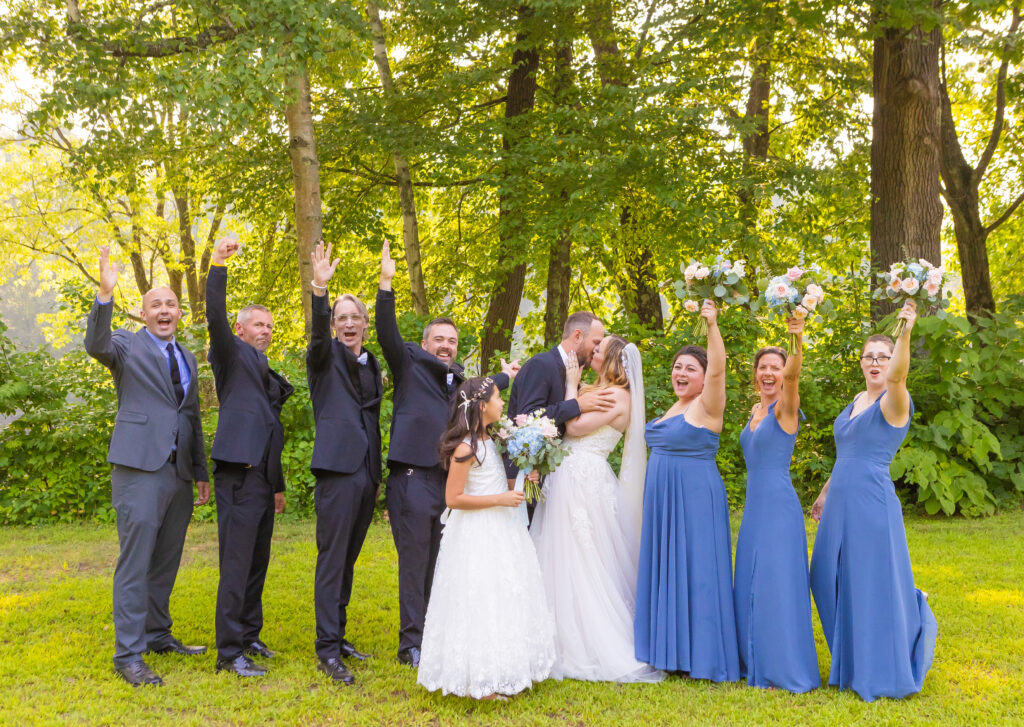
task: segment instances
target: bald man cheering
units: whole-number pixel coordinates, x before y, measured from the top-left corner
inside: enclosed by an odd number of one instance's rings
[[[194,655],[206,652],[206,646],[185,646],[172,635],[168,601],[174,584],[193,507],[192,481],[196,482],[200,505],[209,500],[209,484],[200,418],[195,357],[176,342],[174,335],[182,314],[176,295],[169,288],[155,288],[144,294],[141,315],[145,327],[134,333],[121,329],[111,332],[113,290],[117,282],[117,265],[110,262],[107,247],[101,248],[99,292],[88,318],[85,346],[87,352],[111,371],[117,392],[118,410],[106,460],[112,464],[112,501],[116,512],[120,552],[113,579],[113,614],[115,630],[114,669],[132,686],[163,684],[161,678],[151,671],[141,656],[146,652]]]

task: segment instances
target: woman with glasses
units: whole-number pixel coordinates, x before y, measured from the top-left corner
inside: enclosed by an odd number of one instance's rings
[[[812,508],[811,517],[820,521],[810,566],[811,588],[832,657],[829,684],[856,691],[866,702],[881,697],[900,698],[920,691],[933,656],[937,625],[923,593],[915,588],[900,505],[890,474],[890,463],[908,431],[914,408],[906,384],[910,360],[910,339],[916,316],[916,304],[908,300],[898,315],[906,324],[895,345],[888,336],[872,335],[863,346],[860,362],[866,385],[833,423],[837,454],[832,474]]]
[[[736,548],[734,595],[741,672],[751,686],[785,689],[798,694],[821,686],[813,632],[804,513],[790,477],[790,466],[800,421],[799,377],[802,363],[804,319],[790,318],[786,322],[794,343],[789,354],[780,347],[764,347],[756,352],[753,364],[754,381],[759,399],[739,437],[747,469],[746,500]]]

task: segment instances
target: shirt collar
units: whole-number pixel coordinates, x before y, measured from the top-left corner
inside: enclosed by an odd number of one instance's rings
[[[560,355],[563,365],[568,363],[569,358],[569,354],[565,351],[560,342],[557,347],[556,347]]]
[[[158,347],[162,351],[166,351],[166,347],[169,342],[175,344],[175,349],[177,349],[177,345],[175,337],[172,336],[171,341],[166,341],[155,336],[148,328],[144,328],[144,329],[151,339]]]

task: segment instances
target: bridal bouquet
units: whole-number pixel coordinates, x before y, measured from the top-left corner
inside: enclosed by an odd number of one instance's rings
[[[515,489],[523,491],[526,502],[535,503],[543,497],[539,484],[526,480],[526,476],[535,470],[541,475],[547,475],[556,469],[568,452],[568,448],[563,444],[557,427],[553,420],[545,416],[539,410],[530,415],[520,414],[513,420],[506,417],[498,422],[494,440],[498,450],[509,457],[520,470]]]
[[[698,301],[709,299],[718,303],[720,308],[725,304],[743,305],[751,303],[749,291],[743,281],[745,273],[745,261],[741,259],[729,260],[722,253],[694,261],[680,267],[684,277],[684,281],[675,281],[675,295],[684,300],[683,308],[690,313],[699,313],[702,304]],[[699,317],[693,329],[695,335],[702,337],[707,335],[707,322],[703,317]]]
[[[930,305],[936,305],[943,310],[948,304],[948,299],[943,297],[943,290],[953,276],[940,267],[936,267],[924,259],[894,263],[887,272],[876,273],[882,285],[873,290],[872,299],[887,298],[897,307],[901,307],[907,300],[913,299],[922,310]],[[898,319],[892,333],[892,338],[897,338],[902,333],[905,323],[904,319]]]
[[[793,316],[799,319],[805,319],[812,316],[816,311],[819,315],[826,316],[832,313],[832,302],[824,303],[824,286],[831,279],[816,266],[806,269],[794,265],[784,274],[759,282],[759,287],[763,288],[763,304],[770,314],[781,317]],[[790,335],[790,352],[795,349],[795,335]]]

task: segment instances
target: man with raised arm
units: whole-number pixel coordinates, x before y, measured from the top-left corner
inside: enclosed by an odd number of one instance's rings
[[[376,302],[376,328],[378,340],[393,377],[394,395],[390,444],[388,456],[387,506],[399,564],[400,629],[398,659],[402,663],[418,667],[423,626],[442,530],[440,518],[445,508],[445,474],[439,462],[439,449],[454,393],[464,379],[463,369],[456,361],[459,333],[452,320],[445,317],[435,318],[426,325],[420,345],[403,341],[398,327],[391,284],[395,274],[395,264],[390,255],[389,243],[385,241],[382,252],[379,287]],[[517,361],[510,364],[502,361],[502,372],[493,377],[498,389],[505,389],[518,370]]]
[[[169,288],[153,288],[143,296],[141,316],[145,327],[134,333],[121,329],[111,332],[113,292],[118,276],[117,264],[109,261],[109,248],[101,248],[99,290],[88,319],[84,349],[112,372],[119,404],[106,460],[112,464],[112,501],[116,512],[120,552],[113,580],[113,613],[115,632],[114,669],[132,686],[164,683],[142,659],[145,652],[197,655],[206,652],[206,646],[185,646],[172,635],[169,599],[176,577],[193,506],[193,481],[198,491],[197,505],[209,501],[209,486],[196,383],[196,358],[177,343],[174,335],[182,313],[176,296]]]
[[[355,678],[341,658],[367,659],[346,637],[347,609],[351,594],[354,566],[371,522],[382,473],[379,415],[383,389],[380,366],[375,356],[362,345],[368,336],[369,320],[367,309],[360,299],[348,293],[330,302],[327,287],[340,260],[330,261],[331,249],[320,243],[312,253],[312,329],[306,357],[307,375],[316,424],[316,432],[310,468],[316,478],[314,497],[317,516],[316,529],[317,556],[314,595],[319,669],[335,681],[351,685]]]
[[[252,661],[251,656],[271,657],[275,654],[259,639],[263,623],[262,594],[269,561],[274,514],[284,511],[284,480],[281,463],[283,428],[280,421],[281,408],[294,389],[286,379],[270,368],[265,352],[272,341],[273,317],[263,305],[247,305],[239,311],[233,327],[229,324],[226,307],[227,261],[239,248],[236,240],[222,240],[216,245],[208,274],[206,288],[207,319],[210,338],[209,358],[219,401],[218,425],[211,453],[214,464],[214,490],[217,508],[220,573],[216,610],[217,671],[230,671],[241,677],[265,676],[266,668]]]

